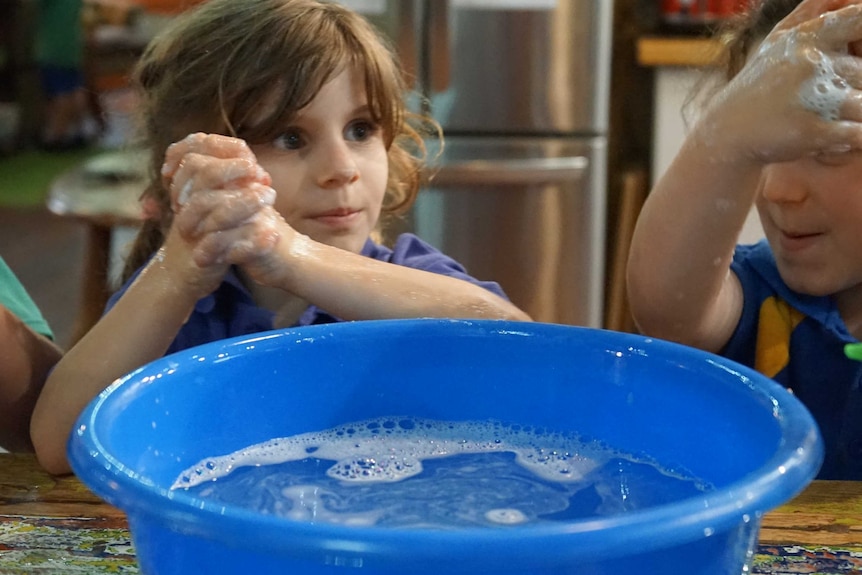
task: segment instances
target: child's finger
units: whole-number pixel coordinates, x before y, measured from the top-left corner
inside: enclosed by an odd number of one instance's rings
[[[239,227],[207,234],[195,247],[193,253],[193,258],[196,264],[202,267],[223,263],[241,264],[250,259],[258,258],[270,250],[278,242],[279,236],[277,224],[270,216],[261,214]]]
[[[226,255],[226,262],[235,265],[243,265],[255,260],[259,260],[269,254],[278,242],[281,236],[278,228],[274,225],[262,225],[258,222],[249,223],[250,231],[244,235],[242,240],[235,242],[229,246]]]
[[[817,19],[822,15],[827,12],[835,11],[860,2],[860,0],[803,0],[798,6],[775,27],[775,30],[785,30],[790,29],[812,20]]]
[[[862,128],[862,92],[855,90],[846,95],[842,104],[840,111],[839,119],[842,121],[856,123],[861,130]]]
[[[166,150],[165,161],[162,167],[162,176],[168,179],[172,177],[186,154],[193,153],[221,158],[240,158],[256,162],[256,158],[245,141],[237,138],[215,134],[208,134],[199,132],[190,135],[183,139],[170,145]]]
[[[275,193],[271,188],[257,184],[252,184],[247,188],[231,190],[198,190],[191,197],[189,202],[176,214],[173,224],[184,238],[192,240],[208,233],[238,227],[258,212],[271,206]]]
[[[837,122],[833,122],[830,128],[830,140],[834,143],[827,147],[827,152],[829,148],[835,151],[862,151],[862,127],[859,121],[841,121]],[[857,111],[857,114],[862,114],[862,111]]]
[[[255,182],[267,185],[272,181],[269,176],[256,162],[243,158],[216,159],[195,153],[188,153],[183,159],[170,183],[172,204],[177,208],[187,204],[191,195],[197,190],[211,190],[227,188],[237,188]]]
[[[844,52],[850,44],[862,40],[862,4],[856,3],[825,15],[821,18],[811,20],[800,26],[801,30],[809,30],[817,34],[818,44],[833,51]]]
[[[200,267],[206,267],[219,264],[227,264],[226,253],[229,246],[243,239],[242,232],[239,228],[234,229],[219,231],[208,234],[197,243],[194,248],[192,254],[193,261]]]
[[[194,230],[196,234],[204,234],[221,229],[226,229],[239,226],[273,203],[275,196],[275,192],[272,188],[258,184],[253,184],[241,190],[218,191],[209,195],[210,205],[205,218],[201,219]]]
[[[841,78],[850,86],[858,89],[862,87],[862,58],[854,56],[839,56],[832,59],[835,73]]]

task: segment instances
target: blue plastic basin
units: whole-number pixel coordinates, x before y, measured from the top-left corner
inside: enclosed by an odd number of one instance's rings
[[[209,344],[157,360],[115,382],[87,407],[70,439],[69,454],[74,471],[95,493],[126,512],[142,571],[150,575],[171,573],[420,574],[740,574],[754,549],[762,514],[792,498],[814,478],[823,458],[822,441],[811,415],[790,393],[758,373],[708,353],[635,335],[552,324],[422,319],[356,322],[283,330]],[[598,438],[619,449],[683,467],[717,488],[701,495],[614,517],[498,529],[481,527],[450,530],[356,527],[293,521],[230,506],[207,506],[183,490],[168,490],[180,472],[204,458],[227,453],[267,439],[326,429],[345,423],[396,414],[439,420],[499,420]]]

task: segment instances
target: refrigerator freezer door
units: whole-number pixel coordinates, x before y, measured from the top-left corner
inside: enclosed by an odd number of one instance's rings
[[[448,134],[528,134],[589,135],[607,133],[613,2],[609,0],[524,0],[510,1],[488,0],[431,0],[426,4],[425,27],[427,51],[424,83],[427,87],[433,114]]]
[[[497,281],[512,301],[538,321],[601,327],[603,311],[605,248],[605,138],[539,139],[449,138],[426,187],[420,192],[412,214],[414,232],[464,265],[471,275],[479,279]]]

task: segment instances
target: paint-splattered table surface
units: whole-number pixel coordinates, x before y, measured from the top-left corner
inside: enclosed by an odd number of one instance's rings
[[[125,515],[93,495],[74,477],[55,478],[41,470],[33,456],[0,453],[0,575],[90,575],[139,573]],[[843,575],[862,572],[862,482],[817,481],[791,502],[764,516],[759,544],[751,572],[771,575],[800,574]]]
[[[27,455],[0,453],[0,575],[48,575],[85,574],[89,575],[139,573],[125,516],[122,512],[100,500],[73,476],[59,478],[51,476],[42,470],[33,456]]]

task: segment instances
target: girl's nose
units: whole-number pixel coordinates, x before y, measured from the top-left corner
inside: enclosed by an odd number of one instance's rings
[[[319,162],[318,185],[323,188],[337,188],[355,182],[359,177],[359,170],[353,153],[345,141],[341,140],[321,147],[319,151]]]

